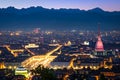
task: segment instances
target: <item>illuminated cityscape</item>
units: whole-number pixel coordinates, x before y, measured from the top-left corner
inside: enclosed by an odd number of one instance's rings
[[[2,4],[0,2],[0,80],[120,80],[120,10],[118,5],[119,1],[116,4],[116,0],[114,2],[111,0],[108,4],[106,1],[104,2],[106,5],[101,4],[103,0],[94,2],[91,0],[87,3],[83,0],[77,0],[75,1],[71,0],[67,1],[63,0],[59,1],[51,0],[52,1],[44,0],[46,1],[41,0],[41,2],[38,0],[33,1],[31,0],[26,1],[26,0],[15,2],[11,1],[9,5],[5,4],[10,0],[1,0]],[[108,7],[112,5],[114,7]]]
[[[1,39],[0,44],[0,69],[4,70],[5,69],[10,69],[11,76],[14,75],[21,75],[26,74],[24,75],[28,77],[20,77],[22,78],[33,79],[35,75],[36,74],[31,74],[32,72],[30,71],[34,70],[40,65],[44,66],[46,68],[53,69],[57,79],[63,79],[65,80],[74,78],[74,76],[76,76],[75,78],[81,78],[80,75],[85,76],[88,78],[96,80],[101,77],[99,76],[103,73],[107,80],[108,79],[112,79],[116,80],[119,79],[119,71],[117,72],[113,69],[118,69],[120,64],[119,65],[120,52],[119,47],[120,43],[119,40],[120,32],[118,31],[109,31],[103,32],[83,31],[74,31],[76,32],[71,31],[67,32],[61,31],[42,31],[42,36],[40,31],[36,33],[33,31],[29,32],[19,31],[12,32],[4,31],[6,32],[1,32],[0,39]],[[27,70],[28,72],[25,71],[19,72],[19,67],[21,66]],[[13,73],[11,72],[18,69],[17,73]],[[41,41],[41,36],[44,37],[44,42],[42,39]],[[11,36],[11,33],[15,33],[13,34]],[[76,71],[78,72],[76,74],[75,70]],[[16,33],[18,34],[20,35],[16,35]],[[13,78],[17,78],[19,77],[15,77]],[[20,69],[23,70],[25,69]]]

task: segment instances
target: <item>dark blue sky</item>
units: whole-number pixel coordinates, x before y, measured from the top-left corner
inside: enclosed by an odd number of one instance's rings
[[[13,6],[17,8],[24,8],[32,6],[41,6],[47,8],[58,8],[56,9],[61,8],[75,8],[84,9],[86,10],[91,9],[97,7],[99,7],[103,9],[103,10],[112,11],[120,11],[120,0],[0,0],[0,8],[5,8],[9,6]]]

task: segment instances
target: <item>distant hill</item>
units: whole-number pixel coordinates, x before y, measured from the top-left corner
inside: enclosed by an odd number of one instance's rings
[[[86,10],[74,9],[48,9],[41,7],[33,7],[27,8],[17,9],[13,7],[10,7],[6,8],[1,8],[0,11],[0,29],[29,29],[38,27],[44,29],[59,29],[57,30],[73,29],[96,30],[98,23],[101,23],[101,28],[104,30],[120,30],[120,12],[118,11],[111,12],[105,11],[99,8],[95,8],[90,10],[84,11]]]

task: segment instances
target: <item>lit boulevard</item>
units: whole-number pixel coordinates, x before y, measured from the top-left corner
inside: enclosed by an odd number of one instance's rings
[[[14,57],[18,56],[18,55],[14,53],[18,51],[19,52],[24,52],[24,50],[23,49],[15,50],[10,49],[10,47],[11,46],[7,45],[2,46],[5,47],[10,53],[11,51],[11,53]]]
[[[35,53],[31,51],[27,48],[25,46],[25,48],[31,55],[35,55]]]
[[[45,54],[47,55],[42,55],[34,56],[30,58],[27,59],[21,63],[22,66],[28,68],[29,70],[34,69],[40,65],[43,65],[45,67],[49,66],[49,64],[58,56],[51,56],[51,54],[52,54],[56,51],[60,49],[62,46],[63,45],[59,45],[58,47],[51,51],[47,53]]]

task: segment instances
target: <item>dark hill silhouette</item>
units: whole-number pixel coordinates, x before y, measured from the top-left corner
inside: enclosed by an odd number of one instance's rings
[[[48,9],[41,7],[31,7],[27,8],[17,9],[13,7],[10,7],[6,8],[1,8],[0,11],[0,29],[28,29],[39,27],[43,29],[81,29],[96,30],[96,28],[98,25],[98,23],[101,23],[101,28],[104,30],[120,30],[120,13],[119,11],[115,11],[111,12],[105,11],[99,8],[98,7],[87,11],[78,9],[63,9],[65,8],[59,9]]]

